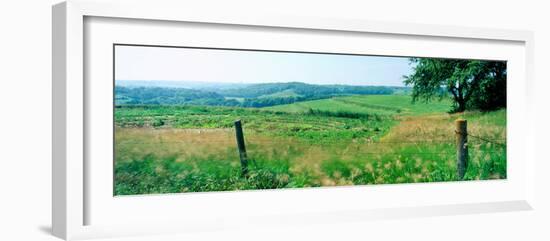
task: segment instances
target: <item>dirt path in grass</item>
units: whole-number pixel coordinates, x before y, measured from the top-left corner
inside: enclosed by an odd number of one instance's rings
[[[379,140],[382,142],[439,142],[454,141],[454,127],[452,124],[453,119],[458,117],[444,113],[442,114],[434,114],[415,116],[406,116],[398,117],[399,123],[391,128],[387,134]]]
[[[450,114],[446,113],[430,114],[415,116],[403,116],[397,117],[399,123],[392,127],[385,136],[380,139],[381,142],[416,142],[420,143],[425,142],[454,142],[455,138],[455,120],[460,118],[468,120],[468,133],[472,136],[478,136],[501,141],[506,138],[506,128],[505,124],[496,124],[500,119],[497,112],[491,113],[469,112]],[[500,115],[505,116],[505,112],[501,112]]]

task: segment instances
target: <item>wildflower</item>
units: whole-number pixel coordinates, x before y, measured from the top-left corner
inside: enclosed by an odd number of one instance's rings
[[[403,163],[398,159],[399,160],[396,160],[395,166],[399,169],[401,169],[403,167]]]
[[[415,168],[420,168],[422,163],[422,160],[420,158],[416,158],[415,163]]]
[[[422,174],[414,174],[413,177],[413,181],[415,182],[419,182],[421,181],[423,177]]]
[[[372,163],[368,162],[370,163],[366,163],[364,168],[365,172],[370,173],[372,173],[374,171],[374,167],[373,167]]]
[[[288,183],[289,179],[289,175],[287,174],[280,174],[282,175],[277,175],[277,178],[279,182],[284,183]]]
[[[332,180],[328,178],[323,178],[321,181],[322,186],[334,186],[336,183]]]
[[[351,177],[352,179],[362,174],[361,170],[358,168],[354,167],[353,169],[352,167],[351,173]]]

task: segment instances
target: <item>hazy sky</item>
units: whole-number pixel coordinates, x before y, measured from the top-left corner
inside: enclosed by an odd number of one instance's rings
[[[380,85],[403,86],[403,75],[409,74],[412,70],[407,58],[396,57],[361,56],[343,55],[269,52],[254,51],[217,50],[161,47],[115,46],[115,80],[130,80],[197,81],[227,83],[254,83],[277,82],[291,82],[295,81],[316,84]]]

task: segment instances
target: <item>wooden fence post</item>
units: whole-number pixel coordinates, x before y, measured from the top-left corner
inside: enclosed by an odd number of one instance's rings
[[[467,143],[468,141],[467,134],[468,136],[467,129],[467,121],[463,119],[459,119],[455,121],[456,127],[455,133],[456,133],[457,156],[457,165],[458,177],[461,181],[463,179],[468,165],[468,147]]]
[[[242,128],[241,120],[234,121],[236,133],[236,137],[239,154],[241,165],[241,174],[246,177],[248,174],[248,163],[246,149],[244,140],[244,136]]]

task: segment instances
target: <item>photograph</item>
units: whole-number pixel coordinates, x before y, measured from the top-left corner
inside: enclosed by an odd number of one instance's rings
[[[494,60],[370,55],[351,53],[307,52],[271,50],[113,44],[113,105],[114,195],[130,195],[230,191],[368,185],[466,181],[482,181],[507,178],[506,139],[507,61]]]

